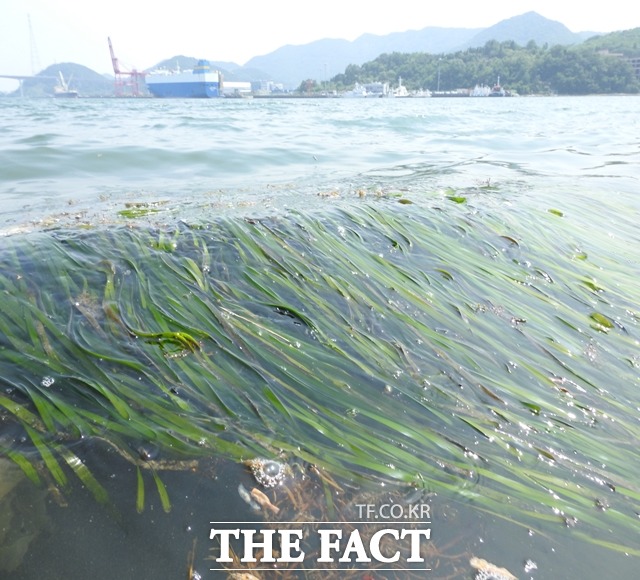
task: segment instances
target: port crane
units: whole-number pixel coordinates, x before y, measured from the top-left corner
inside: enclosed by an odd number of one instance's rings
[[[142,96],[142,82],[146,74],[144,71],[139,71],[134,68],[130,70],[122,70],[118,58],[116,57],[110,37],[108,37],[108,42],[115,79],[114,85],[116,97],[130,96],[137,97]]]

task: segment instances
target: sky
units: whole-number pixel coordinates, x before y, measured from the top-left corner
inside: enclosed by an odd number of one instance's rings
[[[634,2],[614,0],[578,4],[556,0],[466,0],[422,3],[412,0],[381,2],[354,0],[324,0],[320,2],[307,2],[299,0],[249,0],[218,2],[202,0],[159,1],[138,0],[0,0],[0,74],[29,75],[55,63],[72,62],[84,65],[99,73],[112,73],[107,37],[111,39],[120,64],[130,69],[144,70],[165,59],[179,54],[218,61],[230,61],[242,65],[253,57],[267,54],[287,44],[299,45],[325,38],[353,40],[365,33],[381,35],[429,27],[460,28],[486,28],[502,20],[533,11],[551,20],[559,21],[574,32],[608,32],[640,27],[640,12]],[[0,91],[17,89],[17,82],[0,79]],[[326,71],[331,76],[343,71]]]

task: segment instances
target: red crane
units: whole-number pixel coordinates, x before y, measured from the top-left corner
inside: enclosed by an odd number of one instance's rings
[[[146,73],[142,71],[138,71],[134,68],[129,71],[121,70],[119,62],[115,55],[110,37],[108,37],[108,42],[115,79],[114,85],[116,97],[130,96],[137,97],[142,96],[141,87],[141,82],[144,78]]]

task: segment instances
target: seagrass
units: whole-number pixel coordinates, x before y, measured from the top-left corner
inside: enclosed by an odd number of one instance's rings
[[[37,483],[45,472],[62,491],[73,473],[103,502],[106,492],[69,445],[82,437],[102,437],[121,450],[149,441],[175,460],[220,455],[240,460],[258,456],[284,456],[292,462],[310,462],[335,477],[367,485],[382,481],[427,488],[531,528],[580,521],[570,532],[603,546],[636,555],[640,488],[627,466],[637,464],[640,427],[631,410],[637,408],[639,296],[633,268],[640,247],[631,221],[618,221],[620,236],[611,240],[606,227],[584,228],[594,208],[502,207],[480,195],[458,194],[408,203],[388,198],[283,215],[219,218],[204,215],[199,222],[158,224],[141,220],[125,226],[39,232],[4,239],[0,255],[0,386],[0,416],[15,432],[0,439],[1,451]],[[167,511],[171,501],[156,470],[151,476]],[[138,469],[138,510],[144,508],[144,470]]]

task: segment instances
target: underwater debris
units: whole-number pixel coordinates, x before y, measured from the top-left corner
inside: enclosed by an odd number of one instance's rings
[[[270,488],[280,484],[291,474],[291,470],[286,464],[273,460],[261,458],[256,458],[245,462],[258,483],[266,488]]]
[[[257,488],[253,488],[250,493],[251,498],[260,505],[263,509],[272,511],[275,515],[279,513],[280,509],[271,502],[267,495]]]
[[[258,512],[260,511],[260,505],[255,501],[253,499],[251,495],[247,489],[240,483],[238,487],[238,492],[242,500],[246,502],[250,507],[253,511]]]
[[[483,559],[475,557],[471,557],[469,564],[477,571],[474,577],[477,580],[516,580],[518,579],[505,568],[501,568]]]

